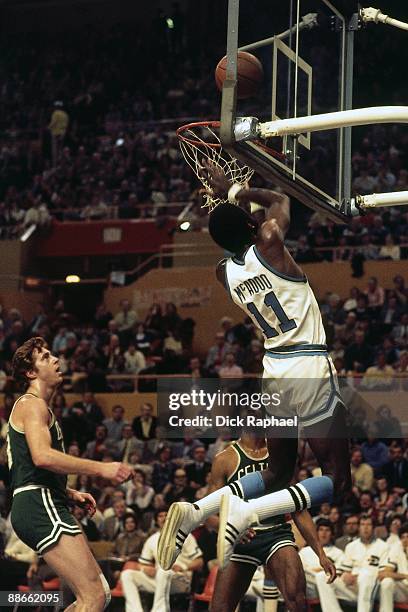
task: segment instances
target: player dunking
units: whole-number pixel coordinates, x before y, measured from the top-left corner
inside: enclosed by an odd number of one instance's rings
[[[351,489],[351,479],[344,403],[341,399],[334,367],[327,351],[323,326],[318,304],[305,276],[284,245],[284,238],[290,224],[290,204],[287,195],[268,190],[244,188],[240,185],[231,185],[221,169],[203,160],[214,197],[234,201],[237,205],[228,203],[217,206],[210,215],[209,230],[214,242],[234,254],[231,258],[222,260],[217,267],[217,278],[229,292],[232,299],[253,321],[265,336],[264,381],[274,391],[283,387],[285,392],[281,416],[287,411],[296,414],[323,473],[330,478],[337,500]],[[220,508],[220,520],[218,556],[222,566],[230,558],[234,544],[239,534],[254,521],[279,513],[286,490],[278,491],[292,480],[297,454],[297,437],[268,438],[269,465],[260,478],[259,473],[249,474],[240,479],[239,484],[225,489],[221,498],[214,493],[195,504],[193,508],[178,504],[171,506],[159,543],[159,562],[165,566],[175,561],[184,537],[201,519],[204,504],[212,507],[214,513]],[[297,492],[293,497],[294,506],[298,511],[314,504],[319,494],[319,487],[327,487],[327,479],[311,479],[295,486]],[[271,490],[277,491],[260,499],[254,499]],[[247,504],[240,503],[239,497],[253,500]],[[239,207],[251,205],[251,214]]]
[[[231,563],[223,570],[218,572],[216,584],[211,606],[212,612],[233,612],[247,591],[257,566],[264,565],[266,578],[263,595],[265,612],[271,612],[277,609],[278,590],[268,577],[272,576],[284,599],[286,606],[290,607],[294,605],[303,610],[305,595],[305,578],[303,568],[294,541],[294,537],[290,525],[282,515],[271,518],[255,529],[255,536],[248,541],[236,544],[231,559]],[[221,488],[227,483],[233,482],[246,474],[264,470],[267,464],[268,454],[265,438],[258,438],[253,435],[245,433],[239,439],[217,455],[213,462],[211,473],[210,492]],[[322,567],[329,576],[330,583],[337,577],[335,567],[326,556],[318,541],[315,527],[308,510],[293,514],[294,521],[302,535],[318,556]]]
[[[119,484],[132,476],[133,471],[129,465],[114,462],[104,463],[66,455],[61,430],[49,406],[52,394],[62,381],[57,358],[51,354],[43,338],[35,337],[25,342],[13,356],[13,376],[22,383],[26,392],[16,400],[10,416],[7,440],[8,444],[8,458],[13,494],[11,514],[11,523],[19,538],[44,558],[47,564],[65,581],[74,593],[77,601],[66,610],[80,612],[100,612],[106,608],[110,600],[110,589],[79,527],[68,508],[68,501],[86,506],[90,514],[95,513],[96,503],[92,496],[66,487],[68,474],[99,476]]]

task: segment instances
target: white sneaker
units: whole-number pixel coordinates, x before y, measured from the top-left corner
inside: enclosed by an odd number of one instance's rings
[[[259,521],[257,515],[250,510],[249,504],[238,497],[234,495],[223,495],[221,501],[219,516],[219,526],[217,544],[217,556],[219,565],[221,569],[225,568],[229,561],[235,546],[247,529],[254,525],[258,525]]]
[[[166,520],[160,533],[157,552],[159,565],[165,570],[171,569],[182,549],[184,543],[187,537],[201,522],[201,512],[194,508],[193,504],[186,502],[176,502],[171,505],[167,514]]]

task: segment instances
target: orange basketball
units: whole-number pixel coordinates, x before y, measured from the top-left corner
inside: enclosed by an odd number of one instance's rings
[[[238,83],[237,90],[237,94],[238,98],[247,98],[256,94],[263,80],[263,68],[261,62],[253,54],[243,51],[239,51],[237,59],[237,79]],[[226,75],[226,66],[227,60],[225,55],[219,62],[215,70],[215,79],[217,87],[221,92]]]

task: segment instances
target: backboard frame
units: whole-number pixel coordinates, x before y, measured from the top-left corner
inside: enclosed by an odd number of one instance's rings
[[[223,85],[221,109],[220,139],[222,144],[230,154],[234,155],[267,179],[271,180],[282,188],[291,196],[296,198],[310,208],[320,211],[337,222],[346,223],[350,220],[348,205],[351,195],[351,127],[339,127],[338,151],[337,186],[338,200],[325,193],[302,177],[289,171],[288,167],[275,159],[269,159],[268,154],[260,150],[251,141],[236,141],[234,133],[237,105],[237,56],[239,49],[239,22],[240,0],[229,0],[228,21],[226,78]],[[338,17],[336,27],[342,33],[342,53],[339,60],[339,70],[341,85],[339,95],[339,110],[352,110],[354,30],[358,21],[355,17],[358,12],[358,3],[355,1],[355,12],[344,15],[328,0],[320,0]],[[272,43],[272,38],[247,45],[245,49],[254,49]]]

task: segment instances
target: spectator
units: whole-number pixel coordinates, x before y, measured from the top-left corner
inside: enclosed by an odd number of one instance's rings
[[[215,339],[215,343],[208,351],[205,364],[205,368],[212,374],[217,373],[221,366],[224,360],[226,353],[230,351],[230,345],[225,341],[225,337],[223,332],[217,332]]]
[[[396,344],[399,348],[408,349],[408,313],[404,313],[401,317],[400,322],[396,325],[394,327],[391,333],[392,337]]]
[[[52,113],[50,122],[48,128],[51,134],[52,150],[52,157],[54,168],[57,164],[69,123],[69,116],[64,109],[64,105],[62,101],[58,100],[54,102],[54,110]]]
[[[317,584],[319,579],[317,575],[322,574],[323,580],[327,580],[327,576],[321,566],[319,558],[315,551],[311,546],[306,546],[300,550],[299,555],[305,572],[306,580],[306,597],[309,599],[318,597]],[[343,551],[333,544],[333,523],[324,519],[320,519],[316,525],[317,536],[319,544],[323,549],[326,556],[335,564],[336,568],[339,567],[343,557]]]
[[[347,516],[344,525],[344,534],[335,540],[335,545],[339,548],[344,551],[347,545],[358,537],[359,525],[359,519],[357,514]]]
[[[121,438],[124,425],[127,425],[128,423],[124,418],[124,414],[125,412],[123,406],[117,404],[112,407],[112,417],[104,419],[103,423],[107,430],[107,437],[109,441],[114,443],[119,441]]]
[[[399,536],[399,532],[401,528],[402,524],[402,520],[401,516],[396,515],[392,515],[387,518],[386,524],[389,535],[386,541],[389,547],[396,543],[398,544],[400,543]]]
[[[360,495],[359,501],[360,511],[363,514],[370,516],[374,520],[376,517],[376,511],[374,503],[374,499],[371,491],[362,491]]]
[[[165,331],[169,331],[173,333],[178,331],[181,324],[181,318],[178,313],[176,307],[174,303],[167,303],[165,306],[165,313],[163,319],[163,328]]]
[[[354,335],[354,342],[346,348],[344,357],[346,370],[349,371],[353,370],[356,366],[364,371],[372,364],[373,356],[373,351],[369,344],[367,343],[364,331],[358,329]]]
[[[224,361],[222,365],[219,370],[219,377],[223,379],[228,378],[242,378],[243,372],[242,368],[236,364],[235,357],[234,353],[228,352],[225,356]]]
[[[114,543],[114,547],[112,551],[113,555],[121,560],[122,564],[127,561],[132,560],[137,560],[139,556],[146,538],[145,534],[139,529],[135,515],[132,512],[124,515],[123,519],[124,525],[124,531],[117,536]]]
[[[103,413],[94,396],[93,392],[88,391],[83,394],[83,400],[73,404],[73,408],[77,408],[82,409],[85,415],[89,420],[94,425],[102,423],[104,417]]]
[[[368,367],[361,382],[361,387],[367,390],[390,391],[395,385],[395,370],[389,365],[387,365],[385,352],[381,351],[377,354],[374,366]]]
[[[103,539],[113,542],[119,534],[124,532],[124,518],[128,510],[125,503],[124,499],[119,499],[113,503],[113,516],[108,517],[104,522],[103,529]]]
[[[132,374],[137,374],[146,367],[146,361],[144,356],[142,352],[136,349],[135,344],[131,343],[128,348],[124,353],[125,365],[125,372]]]
[[[153,488],[146,484],[146,475],[144,471],[135,468],[133,479],[126,484],[126,501],[127,505],[133,508],[137,513],[144,512],[150,507],[155,493]]]
[[[172,481],[165,486],[162,491],[166,505],[170,505],[175,502],[184,501],[192,503],[194,502],[195,498],[196,489],[189,484],[186,471],[181,468],[177,468],[174,473]]]
[[[385,440],[395,438],[402,438],[401,426],[397,418],[393,416],[389,407],[383,404],[378,407],[376,411],[376,419],[374,423],[375,426],[382,436],[382,440]]]
[[[377,578],[380,582],[380,608],[381,612],[392,612],[394,609],[394,602],[405,603],[408,601],[408,523],[401,527],[399,534],[399,541],[391,546],[386,563],[379,573]]]
[[[146,535],[138,528],[138,524],[134,513],[128,513],[123,516],[124,528],[123,532],[119,533],[115,539],[113,547],[110,556],[106,559],[99,561],[103,573],[106,577],[108,582],[111,587],[115,585],[120,575],[120,570],[127,561],[135,561],[138,559],[144,543],[146,539]]]
[[[363,457],[363,461],[368,464],[373,468],[375,474],[379,474],[381,472],[382,468],[387,462],[389,458],[389,451],[387,445],[370,435],[379,431],[373,424],[369,430],[367,440],[361,445],[361,449]]]
[[[175,469],[175,465],[170,461],[171,453],[171,449],[167,446],[163,446],[158,452],[158,460],[153,464],[152,485],[156,493],[161,493],[166,485],[172,480]]]
[[[368,307],[375,317],[379,314],[381,308],[383,307],[385,299],[385,294],[384,290],[378,283],[378,279],[375,277],[370,277],[368,282],[368,286],[365,291],[368,301]]]
[[[115,316],[114,319],[117,325],[119,332],[127,332],[132,329],[138,320],[138,316],[136,310],[131,307],[129,300],[123,299],[120,304],[121,308]]]
[[[374,480],[374,473],[372,467],[366,463],[363,462],[363,457],[362,453],[360,449],[354,449],[351,453],[351,472],[353,481],[355,486],[361,491],[371,490]]]
[[[87,444],[86,450],[83,456],[89,459],[100,461],[104,458],[106,454],[110,452],[109,446],[109,442],[107,440],[107,429],[105,425],[101,424],[96,427],[95,440],[93,440]]]
[[[383,510],[388,511],[392,510],[396,501],[396,497],[395,493],[391,493],[391,488],[385,477],[381,476],[376,479],[376,488],[377,494],[374,499],[375,505],[377,511]]]
[[[406,306],[408,299],[408,290],[405,286],[404,278],[400,275],[396,275],[393,279],[394,289],[398,301],[401,306]]]
[[[139,569],[123,571],[121,575],[122,586],[125,598],[126,609],[138,612],[143,610],[138,589],[155,594],[152,609],[157,612],[170,609],[170,603],[169,598],[171,593],[190,593],[192,572],[200,570],[203,566],[202,554],[193,535],[189,534],[185,542],[181,553],[172,569],[167,571],[160,569],[157,560],[157,548],[160,532],[158,531],[146,540],[139,558]],[[166,512],[159,512],[157,521],[161,530],[166,516]]]
[[[131,426],[129,423],[125,423],[122,428],[122,436],[120,440],[112,445],[112,451],[116,459],[123,462],[129,462],[131,455],[135,452],[142,453],[144,449],[144,445],[142,441],[137,438],[133,435],[133,431]]]
[[[153,439],[155,437],[157,425],[157,417],[153,416],[153,408],[152,404],[146,402],[141,405],[140,411],[140,416],[135,417],[132,424],[132,428],[135,436],[139,439],[145,441]]]
[[[383,475],[387,480],[392,490],[402,496],[406,491],[408,480],[408,462],[403,455],[403,449],[401,445],[396,445],[390,448],[390,460],[383,468]]]
[[[332,534],[333,538],[339,537],[341,533],[341,515],[340,510],[338,506],[332,506],[330,510],[329,517],[329,522],[331,523],[332,527]]]
[[[187,477],[189,484],[192,488],[197,489],[205,485],[207,475],[211,469],[211,464],[206,461],[205,460],[206,451],[204,446],[196,446],[193,451],[193,458],[194,462],[186,465],[185,469]]]
[[[385,567],[388,549],[387,545],[381,540],[374,537],[374,526],[371,517],[361,515],[359,523],[359,538],[346,545],[345,553],[340,566],[341,575],[331,584],[327,584],[326,580],[319,581],[318,586],[320,602],[322,612],[342,612],[338,599],[348,602],[357,602],[357,609],[361,612],[368,612],[371,606],[370,602],[375,588],[379,569]]]
[[[379,258],[382,259],[400,260],[401,256],[401,250],[399,245],[395,241],[394,237],[390,233],[385,236],[385,245],[380,248],[379,254]]]

